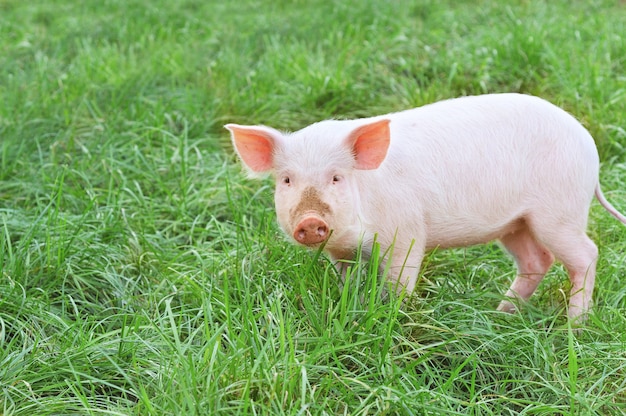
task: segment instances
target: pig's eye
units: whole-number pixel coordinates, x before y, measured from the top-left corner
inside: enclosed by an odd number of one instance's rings
[[[290,178],[286,176],[285,178],[284,176],[282,180],[283,184],[289,185],[291,183]]]
[[[334,175],[332,179],[333,184],[334,183],[337,183],[341,181],[342,177],[338,175]]]

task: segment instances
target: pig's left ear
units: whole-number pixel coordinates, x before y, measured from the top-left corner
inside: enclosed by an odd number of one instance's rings
[[[390,130],[389,126],[390,120],[385,119],[361,126],[352,131],[345,141],[352,149],[356,162],[355,169],[370,170],[378,168],[385,158],[387,153],[390,142]]]

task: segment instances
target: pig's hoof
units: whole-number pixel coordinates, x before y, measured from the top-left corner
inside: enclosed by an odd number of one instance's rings
[[[507,300],[506,300],[501,301],[501,302],[497,308],[498,311],[509,313],[514,313],[518,312],[518,308],[511,302]]]

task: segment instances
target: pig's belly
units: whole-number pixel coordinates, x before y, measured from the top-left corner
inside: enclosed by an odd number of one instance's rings
[[[434,223],[428,225],[426,231],[426,249],[462,247],[486,243],[501,238],[506,235],[517,231],[525,226],[525,219],[520,215],[499,221],[479,222],[473,221],[447,220],[443,219]]]

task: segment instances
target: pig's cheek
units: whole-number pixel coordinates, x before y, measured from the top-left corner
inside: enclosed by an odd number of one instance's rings
[[[291,235],[291,230],[293,227],[293,225],[289,223],[289,217],[288,210],[282,209],[277,206],[276,209],[277,216],[277,220],[281,228],[286,234]]]
[[[291,236],[296,225],[291,223],[290,207],[292,206],[290,200],[283,193],[282,195],[278,195],[275,199],[275,209],[277,217],[277,220],[282,230],[289,236]]]
[[[277,220],[279,225],[283,232],[288,233],[288,229],[285,227],[289,224],[286,224],[282,216],[281,215],[277,215]]]
[[[352,222],[355,215],[355,199],[349,187],[343,187],[338,189],[333,196],[333,200],[331,204],[334,208],[334,220],[333,222],[346,225]]]

